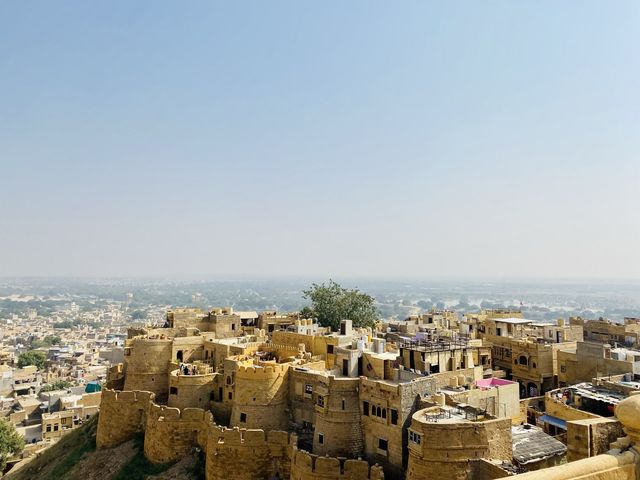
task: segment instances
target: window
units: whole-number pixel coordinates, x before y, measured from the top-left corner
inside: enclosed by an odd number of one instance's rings
[[[228,392],[228,399],[231,400],[232,400],[233,396],[232,392]]]
[[[523,355],[521,355],[518,360],[521,365],[525,365],[525,367],[528,363],[527,357]]]
[[[305,389],[304,391],[306,396],[310,397],[311,396],[313,392],[313,388],[312,385],[308,384],[305,384]]]
[[[231,326],[231,330],[236,330],[236,324],[232,323]]]
[[[324,407],[325,405],[325,397],[321,395],[318,395],[317,400],[317,405],[321,407]]]
[[[345,410],[345,399],[342,399],[342,410]]]
[[[561,373],[566,373],[566,366],[564,365],[563,364],[560,368]]]
[[[363,401],[363,415],[365,416],[369,416],[369,402],[365,401]]]
[[[385,451],[389,450],[388,449],[388,441],[385,439],[379,438],[378,441],[378,449]]]
[[[334,352],[334,345],[332,345],[328,344],[327,347],[327,354],[333,354]]]
[[[172,395],[176,395],[178,394],[178,390],[177,387],[170,387],[170,392],[168,392]]]
[[[324,443],[324,434],[322,433],[318,433],[318,443],[321,445],[325,444]]]
[[[398,411],[394,409],[392,409],[390,410],[391,414],[391,422],[393,425],[397,425],[398,423]]]
[[[532,368],[535,368],[533,369],[537,368],[536,362],[533,362],[532,364]]]
[[[247,416],[246,413],[240,413],[240,422],[242,423],[246,423]]]
[[[51,427],[52,427],[49,423],[46,427],[46,432],[51,432]]]
[[[411,442],[420,445],[421,443],[421,434],[419,434],[413,431],[409,430],[409,442]]]
[[[386,408],[383,408],[382,411],[382,418],[385,419],[387,418],[387,412]]]

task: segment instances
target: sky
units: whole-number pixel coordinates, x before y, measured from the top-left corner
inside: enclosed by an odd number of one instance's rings
[[[640,278],[640,4],[636,1],[514,1],[185,2],[0,1],[0,276],[287,276],[291,275],[456,278]]]

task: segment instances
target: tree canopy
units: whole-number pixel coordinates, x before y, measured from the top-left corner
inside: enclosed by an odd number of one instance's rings
[[[32,340],[31,345],[31,349],[43,348],[47,348],[53,345],[59,345],[62,339],[58,336],[45,336],[43,340],[37,339]]]
[[[6,466],[7,460],[13,455],[19,453],[23,450],[25,443],[24,439],[16,430],[13,424],[7,419],[0,419],[0,474]]]
[[[34,365],[40,370],[44,370],[46,359],[45,353],[38,351],[29,351],[23,353],[19,355],[18,360],[18,367],[22,368],[26,366]]]
[[[41,391],[46,392],[58,390],[64,390],[69,388],[75,385],[71,382],[66,380],[57,380],[53,382],[46,384],[43,386]]]
[[[342,319],[352,320],[354,327],[374,327],[378,319],[378,311],[375,305],[375,299],[371,296],[356,289],[347,289],[331,279],[327,285],[313,283],[309,289],[303,291],[303,296],[313,303],[300,311],[303,316],[316,318],[320,325],[329,327],[333,330],[338,330]]]

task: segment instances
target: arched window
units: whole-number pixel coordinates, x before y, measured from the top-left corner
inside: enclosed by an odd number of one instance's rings
[[[232,382],[231,378],[229,375],[226,379],[227,386],[228,384],[229,386]]]
[[[383,410],[382,408],[382,418],[385,419],[387,418],[387,412],[385,407]]]
[[[519,360],[520,365],[525,365],[525,367],[528,363],[527,357],[523,355],[521,355],[518,360]]]

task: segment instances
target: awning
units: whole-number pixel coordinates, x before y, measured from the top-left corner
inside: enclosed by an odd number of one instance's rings
[[[547,423],[554,426],[565,430],[567,429],[566,425],[566,421],[550,415],[544,414],[537,419],[543,423]]]

